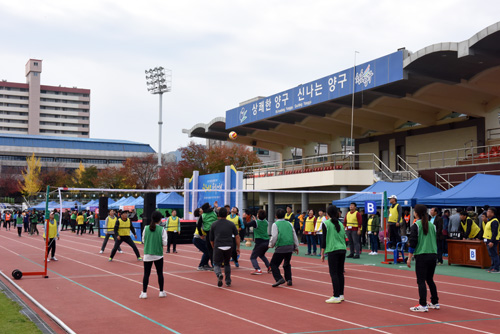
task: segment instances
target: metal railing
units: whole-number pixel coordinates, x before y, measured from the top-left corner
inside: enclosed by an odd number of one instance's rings
[[[335,153],[333,154],[323,155],[298,159],[261,163],[250,166],[243,169],[245,179],[246,178],[264,177],[323,171],[340,170],[371,170],[381,178],[390,181],[402,181],[416,178],[417,174],[410,170],[406,171],[393,172],[379,157],[374,154],[368,153],[360,153],[356,154],[348,153]]]
[[[436,177],[436,187],[441,188],[439,189],[447,190],[467,180],[473,176],[479,174],[491,174],[498,175],[500,174],[500,170],[489,170],[485,171],[469,171],[449,173],[435,173]]]
[[[409,173],[411,174],[413,178],[418,178],[418,172],[405,160],[399,155],[397,155],[397,163],[396,161],[398,168],[396,168],[400,171],[404,171]]]
[[[410,156],[416,160],[410,164],[414,165],[416,170],[420,170],[440,168],[462,165],[470,165],[500,162],[500,149],[497,153],[497,145],[485,145],[487,146],[466,147],[457,149],[420,153],[419,153],[414,156]]]

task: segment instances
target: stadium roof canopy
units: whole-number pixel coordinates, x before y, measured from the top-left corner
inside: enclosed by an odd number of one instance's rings
[[[147,144],[123,140],[96,139],[86,138],[63,137],[36,135],[28,135],[6,134],[0,134],[0,146],[13,146],[28,147],[49,148],[60,149],[83,150],[91,150],[114,151],[130,152],[155,153],[155,151]]]
[[[350,137],[351,113],[354,104],[353,138],[362,138],[372,134],[388,134],[410,126],[429,126],[441,124],[459,116],[484,117],[500,106],[500,21],[484,29],[465,41],[434,44],[412,53],[403,49],[386,56],[270,96],[256,99],[226,112],[226,117],[218,117],[207,123],[200,123],[182,131],[192,137],[227,140],[229,131],[236,131],[238,135],[236,142],[277,151],[290,147],[303,147],[311,142],[327,143],[339,137]],[[354,102],[352,91],[355,85]]]

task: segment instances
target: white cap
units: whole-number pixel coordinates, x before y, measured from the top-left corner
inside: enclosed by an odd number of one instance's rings
[[[396,199],[397,201],[397,196],[396,195],[392,195],[387,199]]]

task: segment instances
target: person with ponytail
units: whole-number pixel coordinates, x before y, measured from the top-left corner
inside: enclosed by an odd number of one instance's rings
[[[158,276],[159,290],[159,297],[162,298],[166,297],[166,293],[164,289],[163,262],[163,247],[168,244],[168,238],[166,230],[158,224],[161,222],[162,216],[161,212],[156,210],[152,213],[150,225],[145,226],[143,233],[144,239],[144,256],[143,260],[144,264],[143,289],[139,297],[139,298],[143,299],[147,298],[147,289],[149,282],[149,278],[153,263],[154,263]]]
[[[327,207],[327,220],[323,222],[322,227],[323,236],[321,246],[321,259],[324,263],[326,252],[328,259],[328,265],[333,287],[333,296],[325,301],[328,303],[337,304],[344,301],[344,267],[346,255],[345,230],[344,226],[338,219],[338,210],[336,206],[332,205]]]
[[[416,221],[411,227],[409,241],[409,256],[407,260],[407,265],[410,269],[413,255],[415,255],[415,268],[417,280],[419,296],[419,304],[409,309],[414,312],[428,312],[428,309],[440,309],[439,301],[436,284],[433,279],[437,260],[437,252],[436,229],[435,225],[428,220],[427,207],[421,204],[417,204],[414,209],[414,214]],[[428,286],[431,294],[431,302],[427,303],[427,291],[426,282]]]

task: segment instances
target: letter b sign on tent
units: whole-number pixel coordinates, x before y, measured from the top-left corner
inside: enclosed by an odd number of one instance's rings
[[[376,212],[376,202],[374,201],[365,201],[365,213],[368,214],[375,214]]]

